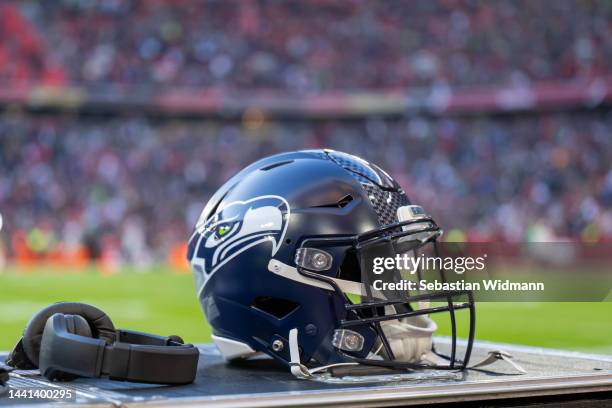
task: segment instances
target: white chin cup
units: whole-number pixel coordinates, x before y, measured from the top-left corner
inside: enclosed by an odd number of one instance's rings
[[[427,316],[414,316],[395,321],[381,322],[381,327],[388,341],[396,361],[411,363],[419,363],[423,362],[424,358],[432,349],[432,338],[433,334],[437,329],[436,323]]]

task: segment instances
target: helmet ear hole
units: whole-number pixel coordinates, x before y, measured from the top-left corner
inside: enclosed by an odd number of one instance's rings
[[[361,271],[358,259],[355,250],[348,250],[346,253],[341,265],[340,266],[338,278],[341,279],[356,282],[361,282]]]
[[[252,301],[251,307],[258,310],[273,316],[278,319],[282,319],[291,313],[295,310],[300,306],[299,304],[289,300],[267,296],[261,296],[256,298]]]

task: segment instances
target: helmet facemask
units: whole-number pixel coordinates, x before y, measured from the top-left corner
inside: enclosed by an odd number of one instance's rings
[[[415,217],[356,236],[345,237],[308,238],[303,241],[296,258],[297,271],[305,277],[325,282],[344,300],[344,316],[339,316],[338,327],[335,331],[332,342],[336,350],[348,360],[357,363],[399,369],[433,368],[438,369],[464,369],[469,361],[474,334],[474,303],[471,291],[448,291],[422,292],[405,289],[399,286],[409,281],[417,283],[423,279],[424,271],[420,268],[404,268],[407,259],[423,256],[438,256],[437,239],[442,232],[431,218],[423,213]],[[438,327],[429,314],[450,313],[451,341],[449,355],[442,355],[434,349],[432,336]],[[457,358],[457,326],[455,312],[462,309],[469,310],[469,329],[467,346],[461,358]],[[331,265],[331,259],[325,259],[335,246],[350,247],[336,279],[321,273],[327,265]],[[428,278],[435,272],[440,282],[446,282],[446,271],[441,268],[435,271],[427,270]],[[384,267],[380,260],[386,260],[386,266],[391,266],[391,261],[398,258],[404,261],[401,266]]]

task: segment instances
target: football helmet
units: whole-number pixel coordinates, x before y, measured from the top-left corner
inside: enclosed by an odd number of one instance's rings
[[[251,164],[226,182],[212,197],[203,210],[188,244],[188,258],[195,277],[198,299],[213,330],[213,340],[227,360],[247,357],[262,352],[291,367],[292,373],[299,377],[309,377],[314,373],[313,366],[348,365],[364,364],[398,369],[435,368],[461,369],[468,365],[474,334],[474,304],[471,291],[417,292],[376,289],[375,281],[400,282],[405,272],[395,267],[373,273],[374,258],[389,258],[408,253],[414,256],[428,248],[435,250],[436,241],[442,232],[431,217],[420,206],[412,205],[398,183],[379,167],[358,157],[333,150],[306,150],[275,155]],[[445,356],[435,349],[431,338],[437,326],[428,314],[450,313],[451,340]],[[461,309],[469,310],[467,344],[460,353],[457,346],[457,323],[455,312]],[[444,280],[444,270],[436,271]]]

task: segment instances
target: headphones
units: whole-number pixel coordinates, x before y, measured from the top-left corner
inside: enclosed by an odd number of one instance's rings
[[[0,363],[0,396],[6,392],[7,392],[9,387],[7,383],[10,377],[9,378],[9,374],[12,370],[12,367],[10,367],[2,363]]]
[[[98,308],[88,304],[71,302],[61,302],[50,305],[35,314],[26,326],[22,337],[9,355],[6,363],[18,369],[32,369],[39,368],[41,375],[51,380],[69,381],[79,377],[95,377],[108,376],[111,380],[178,385],[192,383],[196,376],[199,353],[198,348],[191,344],[184,344],[182,339],[177,336],[166,337],[145,333],[115,328],[109,316]]]

